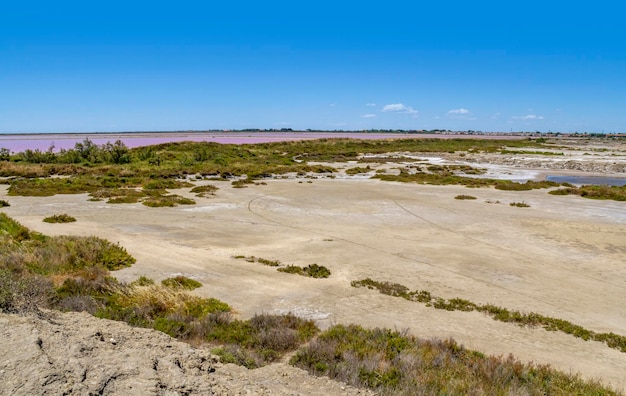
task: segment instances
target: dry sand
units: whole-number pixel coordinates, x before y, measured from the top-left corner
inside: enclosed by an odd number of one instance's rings
[[[565,319],[592,330],[626,335],[626,202],[588,200],[573,196],[551,196],[544,190],[517,192],[447,186],[431,186],[383,182],[359,178],[327,180],[267,180],[267,184],[236,190],[225,182],[210,182],[221,187],[214,198],[196,198],[185,189],[173,192],[195,198],[198,204],[173,208],[150,208],[137,204],[114,205],[87,201],[87,195],[61,195],[43,198],[6,196],[6,186],[0,187],[0,199],[7,199],[12,205],[2,210],[29,228],[48,234],[96,235],[119,243],[138,259],[134,266],[114,273],[122,281],[132,281],[142,274],[158,280],[180,273],[201,281],[204,286],[195,293],[225,300],[244,318],[260,312],[273,313],[291,312],[314,319],[323,329],[337,322],[405,329],[420,337],[453,338],[467,347],[498,356],[511,353],[522,360],[551,365],[566,372],[580,373],[584,378],[596,378],[622,391],[626,389],[626,355],[599,342],[586,341],[561,333],[497,322],[482,314],[438,310],[362,288],[351,288],[350,281],[366,278],[397,282],[414,289],[424,289],[444,298],[460,297],[479,303],[493,303],[500,306]],[[274,268],[232,257],[236,255],[254,256],[302,266],[317,262],[333,271],[329,279],[312,279],[278,272]],[[43,217],[64,212],[78,218],[75,224],[43,224]],[[470,194],[479,198],[473,201],[453,199],[457,194]],[[529,208],[511,207],[509,202],[529,203]]]

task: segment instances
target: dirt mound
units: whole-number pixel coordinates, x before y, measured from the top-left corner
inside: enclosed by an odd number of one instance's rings
[[[250,370],[229,364],[222,364],[206,350],[193,348],[162,333],[147,329],[133,328],[123,323],[95,318],[85,313],[61,313],[47,311],[38,316],[23,316],[0,314],[0,371],[0,394],[23,395],[99,394],[104,395],[154,394],[159,395],[240,395],[244,394],[267,395],[322,394],[347,395],[368,393],[327,379],[312,377],[303,371],[284,364],[278,364],[255,370]]]

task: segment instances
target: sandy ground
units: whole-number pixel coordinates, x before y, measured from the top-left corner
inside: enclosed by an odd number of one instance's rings
[[[61,195],[43,198],[6,196],[6,186],[0,186],[0,198],[12,203],[4,212],[30,228],[48,234],[96,235],[119,243],[138,259],[134,266],[114,273],[120,280],[132,281],[142,274],[158,280],[180,273],[203,282],[204,286],[195,292],[227,301],[244,318],[260,312],[275,313],[291,312],[315,319],[322,328],[340,322],[409,330],[420,337],[453,338],[467,347],[496,355],[513,354],[522,360],[551,365],[562,370],[601,380],[623,391],[626,387],[626,355],[599,342],[588,342],[560,333],[497,322],[482,314],[438,310],[362,288],[352,288],[349,282],[367,277],[401,283],[413,289],[424,289],[444,298],[458,297],[564,319],[596,331],[626,335],[626,202],[588,200],[573,196],[551,196],[544,190],[517,192],[447,186],[431,186],[383,182],[359,178],[327,180],[267,180],[267,184],[236,190],[225,182],[210,182],[221,187],[214,198],[196,198],[185,189],[173,192],[195,198],[198,204],[173,208],[150,208],[137,204],[114,205],[87,201],[87,195]],[[274,268],[232,257],[236,255],[254,256],[302,266],[317,262],[333,271],[329,279],[312,279],[278,272]],[[50,225],[41,221],[47,215],[66,213],[78,218],[76,223]],[[479,198],[473,201],[453,199],[457,194],[470,194]],[[510,207],[509,202],[529,203],[529,208]]]

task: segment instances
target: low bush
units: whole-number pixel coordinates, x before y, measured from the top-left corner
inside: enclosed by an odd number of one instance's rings
[[[347,169],[346,168],[345,173],[349,175],[364,174],[368,173],[372,171],[371,167],[368,164],[368,166],[364,168],[360,167],[356,167]]]
[[[51,223],[64,223],[75,222],[76,218],[66,214],[61,214],[57,215],[49,216],[43,219],[44,222]]]
[[[130,286],[151,286],[155,284],[154,280],[145,276],[140,276],[138,279],[130,283]]]
[[[460,200],[473,200],[478,199],[474,196],[468,195],[459,195],[455,196],[455,199]]]
[[[523,202],[511,202],[509,206],[518,207],[526,208],[531,206],[522,201]]]
[[[257,261],[258,262],[265,265],[275,267],[277,267],[281,265],[280,261],[276,260],[271,260],[260,258],[258,258]]]
[[[219,188],[213,185],[204,185],[200,186],[196,186],[189,191],[196,194],[196,196],[201,197],[214,196],[216,192]]]
[[[316,278],[328,278],[331,274],[330,270],[326,267],[315,264],[311,264],[305,267],[300,267],[292,265],[289,265],[285,267],[278,268],[277,271],[288,273],[301,275]]]
[[[210,326],[206,336],[209,341],[222,343],[227,345],[226,347],[212,350],[226,362],[241,364],[249,368],[254,368],[278,360],[287,352],[296,350],[303,343],[308,341],[319,331],[313,321],[302,319],[290,314],[284,315],[274,315],[262,314],[245,321],[222,318],[222,322]]]
[[[179,205],[192,205],[196,203],[194,200],[177,195],[173,194],[171,195],[163,195],[154,197],[150,197],[142,201],[142,204],[149,207],[173,207]]]
[[[191,290],[202,287],[201,283],[193,279],[180,275],[175,277],[162,280],[161,285],[171,288],[175,290]]]
[[[553,195],[577,195],[585,198],[596,199],[605,199],[619,201],[626,201],[626,186],[611,186],[601,185],[597,186],[593,185],[585,185],[577,188],[573,186],[550,191],[549,193]]]
[[[0,207],[8,207],[10,206],[9,202],[8,202],[5,200],[0,200]]]
[[[379,395],[466,394],[574,394],[617,395],[617,393],[593,381],[584,381],[578,376],[562,373],[545,366],[521,363],[510,355],[506,358],[489,356],[466,349],[452,340],[423,340],[396,330],[382,329],[368,329],[355,325],[336,325],[321,333],[318,337],[296,353],[290,361],[291,364],[306,370],[315,375],[322,375],[360,387],[373,388]]]
[[[500,190],[515,191],[528,191],[533,189],[537,189],[555,187],[559,186],[560,184],[555,182],[547,181],[538,181],[540,182],[533,181],[529,181],[522,183],[515,182],[508,180],[500,180],[495,182],[495,188]]]

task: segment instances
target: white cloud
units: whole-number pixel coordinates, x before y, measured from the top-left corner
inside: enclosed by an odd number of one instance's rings
[[[515,116],[511,117],[514,119],[527,120],[541,120],[545,117],[532,114],[528,114],[530,115],[520,116]]]
[[[360,117],[364,118],[375,118],[376,116],[376,114],[365,114]]]
[[[378,105],[375,103],[367,103],[366,106],[369,107],[375,107]]]
[[[462,108],[458,108],[460,109],[455,109],[448,111],[448,114],[453,115],[466,115],[470,113],[470,111],[466,109]]]
[[[418,111],[409,106],[405,106],[404,104],[400,103],[398,104],[393,104],[385,105],[382,110],[382,112],[404,113],[408,114],[412,114],[414,115],[418,113]]]

